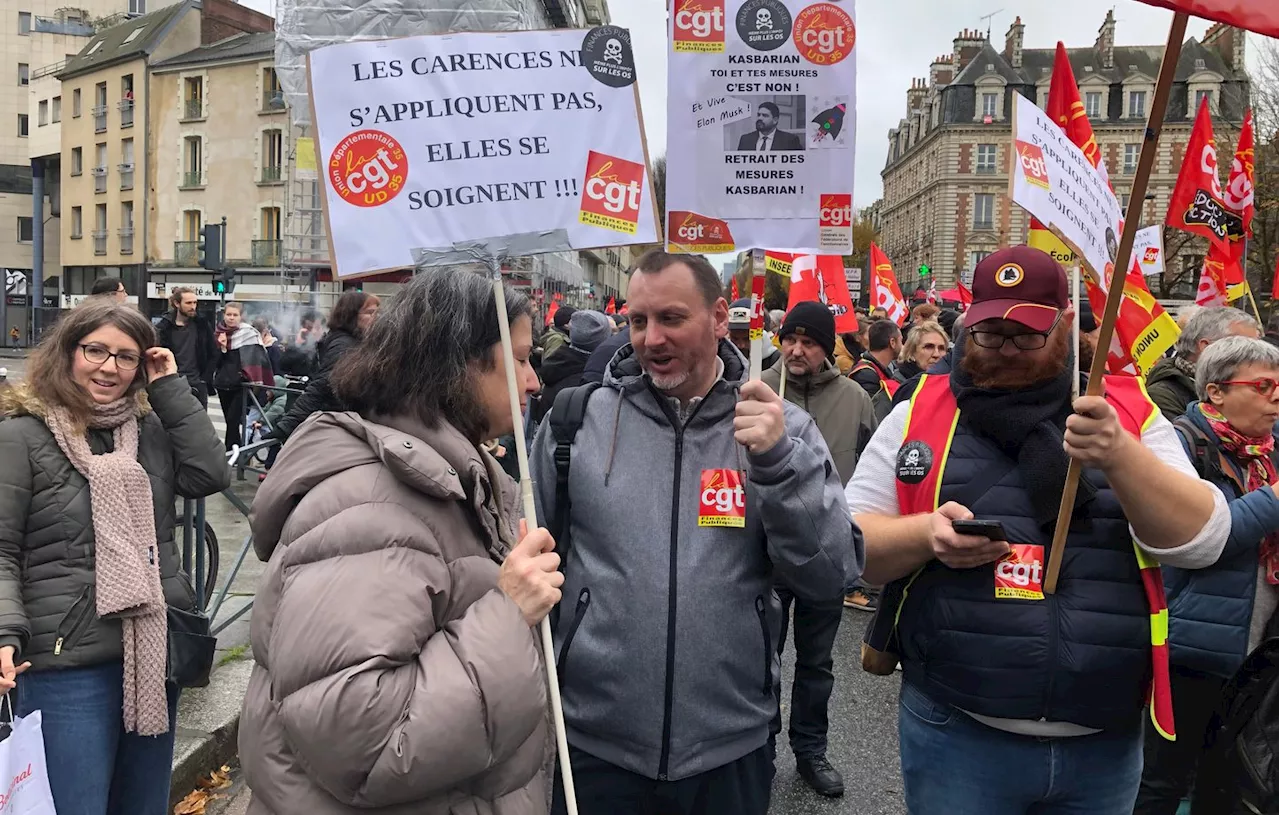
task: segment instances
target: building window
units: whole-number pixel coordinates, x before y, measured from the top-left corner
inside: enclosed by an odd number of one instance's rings
[[[70,175],[75,176],[80,176],[83,172],[83,151],[82,147],[73,147],[71,153],[71,164]]]
[[[198,136],[192,136],[184,138],[184,174],[182,186],[187,187],[200,187],[202,182],[202,139]]]
[[[981,193],[974,196],[974,219],[973,224],[975,229],[993,229],[994,202],[994,195],[989,193]]]
[[[282,130],[265,130],[262,135],[262,173],[261,182],[266,183],[278,182],[282,180],[283,141]]]
[[[133,138],[122,139],[121,145],[122,149],[122,159],[119,167],[120,177],[120,190],[132,190],[134,186],[135,155]]]
[[[20,12],[18,14],[18,33],[21,35],[29,35],[32,30],[32,14],[29,12]]]
[[[268,240],[277,241],[281,239],[281,209],[278,207],[266,207],[261,210],[261,235],[264,240]]]
[[[263,111],[283,111],[285,107],[283,92],[274,67],[263,68]]]
[[[977,147],[977,172],[981,174],[992,174],[996,172],[996,145],[992,144],[979,144]]]
[[[71,228],[70,239],[82,239],[83,218],[82,206],[74,206],[71,212]]]
[[[183,231],[184,239],[189,242],[199,242],[201,235],[202,218],[199,210],[188,210],[183,213]]]
[[[1146,98],[1146,91],[1129,91],[1129,97],[1128,116],[1132,118],[1145,118],[1146,114],[1145,108]]]
[[[1102,92],[1086,92],[1085,97],[1085,105],[1086,115],[1090,118],[1098,119],[1102,117]]]
[[[121,83],[121,99],[118,105],[120,110],[121,122],[121,127],[132,127],[134,122],[134,99],[133,78],[132,73],[123,77]]]
[[[30,75],[29,64],[25,63],[18,63],[18,84],[21,86],[28,86],[30,81]]]
[[[123,255],[133,255],[133,239],[134,235],[133,220],[133,202],[123,202],[121,205],[121,225],[119,232],[120,253]]]
[[[1202,103],[1207,103],[1212,110],[1212,90],[1197,90],[1195,93],[1195,101],[1191,115],[1193,118],[1198,111]]]
[[[187,77],[184,82],[184,119],[191,120],[203,118],[203,76]]]
[[[95,208],[95,229],[93,235],[93,246],[95,255],[106,255],[107,225],[107,204],[97,204]]]
[[[130,0],[129,5],[129,13],[135,15],[141,15],[146,13],[146,0]]]
[[[95,157],[95,165],[92,171],[94,178],[95,193],[105,193],[107,189],[107,145],[103,143],[96,144]]]
[[[107,111],[107,87],[105,82],[96,84],[95,91],[95,105],[93,109],[94,123],[95,132],[100,133],[106,131]]]
[[[48,124],[49,105],[48,100],[40,100],[38,104],[38,126],[44,126]]]
[[[51,101],[51,123],[59,123],[61,120],[61,96],[54,96]]]
[[[17,216],[17,239],[19,243],[29,243],[33,242],[33,219],[29,216]]]
[[[29,130],[29,118],[27,114],[18,114],[18,137],[27,137]]]
[[[77,88],[73,90],[73,118],[79,118],[81,115],[82,101],[81,90]]]
[[[995,117],[997,114],[999,97],[997,93],[982,93],[982,113],[984,117],[987,116]]]
[[[1122,215],[1127,213],[1131,197],[1131,193],[1125,192],[1119,194],[1119,199]]]
[[[1129,143],[1124,145],[1124,155],[1123,172],[1127,174],[1132,174],[1136,171],[1141,148],[1141,145],[1136,143]]]
[[[971,252],[971,257],[970,274],[975,270],[978,264],[986,257],[992,253],[980,250]],[[972,280],[972,276],[970,276],[970,280]]]

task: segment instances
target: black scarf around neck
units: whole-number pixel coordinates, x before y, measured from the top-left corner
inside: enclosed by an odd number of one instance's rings
[[[1052,380],[1027,388],[1015,390],[986,389],[975,386],[971,377],[963,368],[964,343],[955,348],[949,383],[960,410],[960,421],[973,432],[996,443],[1005,454],[1016,460],[1038,524],[1051,527],[1056,522],[1070,459],[1063,447],[1066,420],[1071,414],[1071,379],[1075,367],[1070,363]],[[1077,511],[1096,495],[1097,488],[1081,477],[1074,506]]]

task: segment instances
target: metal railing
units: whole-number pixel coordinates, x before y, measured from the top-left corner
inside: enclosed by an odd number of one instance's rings
[[[129,255],[133,254],[134,228],[121,228],[118,232],[118,238],[120,246],[120,254],[125,255]]]
[[[282,168],[280,165],[263,167],[261,173],[261,183],[273,183],[282,181]]]
[[[119,106],[121,121],[120,123],[121,127],[129,127],[133,125],[134,117],[134,103],[132,99],[124,99],[119,102]]]
[[[281,265],[282,245],[282,240],[253,240],[251,244],[252,263],[253,267],[276,267]]]
[[[55,74],[63,70],[66,66],[69,60],[65,59],[55,63],[38,68],[30,74],[29,80],[33,82],[38,79],[48,75]]]
[[[94,120],[95,133],[105,132],[107,128],[106,120],[107,114],[107,105],[100,105],[92,108],[92,113]]]
[[[134,166],[131,162],[118,165],[118,169],[120,176],[120,190],[132,190],[134,185]]]
[[[174,265],[180,267],[194,267],[198,266],[198,241],[174,241]]]
[[[202,181],[202,174],[198,171],[188,171],[183,174],[181,186],[185,188],[193,188],[203,186]]]
[[[95,230],[93,233],[93,246],[95,255],[105,255],[107,252],[106,243],[108,234],[106,230]]]
[[[184,105],[184,120],[196,120],[204,118],[203,107],[203,99],[186,99]]]
[[[264,91],[262,110],[264,112],[277,112],[284,111],[286,107],[282,89]]]

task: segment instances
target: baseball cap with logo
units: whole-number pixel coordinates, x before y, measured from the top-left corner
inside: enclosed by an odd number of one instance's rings
[[[1060,264],[1045,252],[1028,246],[1012,246],[989,255],[980,262],[975,269],[972,288],[973,302],[965,317],[966,328],[988,319],[1004,319],[1018,322],[1037,332],[1048,332],[1069,304],[1067,276]]]
[[[730,305],[728,316],[729,326],[730,330],[746,330],[750,328],[751,312],[751,298],[740,298],[733,301]]]

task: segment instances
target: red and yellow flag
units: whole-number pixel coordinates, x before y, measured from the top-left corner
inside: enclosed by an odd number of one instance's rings
[[[869,256],[871,269],[870,286],[871,306],[885,309],[888,317],[901,327],[910,315],[889,259],[873,241],[870,245]]]

